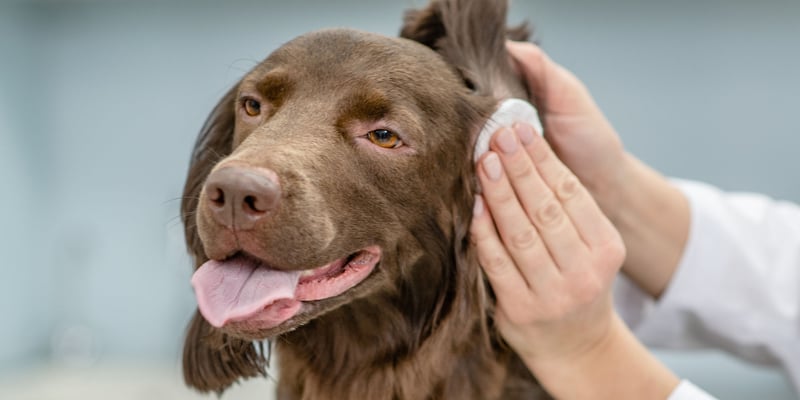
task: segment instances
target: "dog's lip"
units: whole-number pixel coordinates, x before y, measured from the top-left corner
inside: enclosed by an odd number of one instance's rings
[[[352,265],[356,267],[369,263],[374,259],[380,259],[382,252],[379,246],[375,245],[365,247],[350,254],[318,267],[314,267],[301,270],[299,284],[306,284],[312,281],[316,281],[333,278],[341,274],[343,269]],[[234,250],[216,261],[223,262],[238,258],[248,260],[253,263],[258,264],[260,268],[265,268],[277,270],[287,270],[249,252],[244,250]]]
[[[259,332],[275,332],[275,334],[292,329],[302,321],[308,321],[325,310],[330,301],[336,303],[336,297],[354,288],[369,277],[380,261],[382,253],[380,246],[372,245],[319,267],[302,270],[296,284],[293,296],[278,301],[270,302],[217,324],[218,327],[229,326],[236,331],[257,337]],[[224,260],[248,260],[259,268],[276,269],[261,259],[245,252],[239,251]]]
[[[296,298],[301,301],[313,301],[333,297],[342,293],[330,294],[312,293],[315,286],[324,285],[325,281],[344,279],[349,275],[352,283],[345,291],[361,282],[372,270],[380,259],[381,255],[381,249],[377,246],[370,246],[349,255],[336,260],[326,265],[308,270],[303,271],[300,276],[297,290],[295,294]]]

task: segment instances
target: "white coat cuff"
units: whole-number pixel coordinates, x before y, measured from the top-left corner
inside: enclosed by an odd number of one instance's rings
[[[682,380],[676,388],[666,400],[715,400],[717,399],[686,380]]]

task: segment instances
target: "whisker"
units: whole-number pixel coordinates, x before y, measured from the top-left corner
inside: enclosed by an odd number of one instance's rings
[[[254,66],[260,62],[251,58],[238,58],[228,65],[228,70],[235,70],[244,73],[248,72]],[[248,68],[244,68],[236,66],[236,64],[243,63],[246,62],[252,64]]]
[[[215,156],[218,158],[215,160],[214,161],[215,164],[225,157],[225,155],[218,152],[217,151],[215,148],[209,148],[208,150]]]
[[[192,218],[189,223],[186,227],[186,230],[195,230],[197,227],[197,225],[194,218]]]
[[[172,229],[176,226],[180,225],[183,223],[183,219],[181,215],[177,215],[169,219],[166,224],[167,225],[167,229]],[[194,220],[193,216],[197,214],[193,212],[194,213],[187,213],[186,216],[189,217],[189,221],[194,221]]]
[[[166,205],[170,205],[170,203],[171,203],[184,200],[193,199],[199,199],[199,196],[180,196],[178,197],[172,198],[165,200],[161,203],[162,206]]]

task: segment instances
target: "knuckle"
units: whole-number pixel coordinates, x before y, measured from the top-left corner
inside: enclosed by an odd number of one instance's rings
[[[500,254],[494,253],[489,255],[483,254],[479,252],[478,257],[479,263],[488,274],[501,274],[508,270],[510,262],[507,258]]]
[[[625,260],[627,253],[626,247],[620,237],[616,237],[615,240],[610,240],[597,248],[596,253],[599,258],[606,261],[609,264],[615,267],[620,266]]]
[[[544,140],[536,141],[536,145],[533,146],[530,151],[529,154],[531,158],[536,164],[540,164],[548,160],[551,154],[547,145]]]
[[[556,194],[558,198],[564,201],[568,200],[576,196],[579,192],[581,188],[580,183],[575,175],[570,173],[566,173],[564,177],[560,179],[556,187]]]
[[[615,240],[606,245],[607,250],[608,254],[608,258],[620,264],[625,260],[627,253],[626,248],[622,240]]]
[[[538,237],[535,233],[533,229],[527,229],[520,232],[514,233],[511,237],[511,243],[514,248],[521,250],[528,250],[536,247],[537,243],[539,242]]]
[[[545,226],[545,227],[557,225],[563,218],[561,207],[554,198],[550,198],[543,203],[537,210],[535,210],[533,218],[540,226]]]
[[[601,280],[596,275],[590,274],[583,280],[583,284],[580,292],[586,296],[586,299],[592,299],[594,298],[603,291],[603,286]]]
[[[496,190],[496,191],[490,200],[494,203],[498,205],[508,205],[519,201],[516,196],[511,190]],[[489,195],[487,192],[487,198]]]
[[[575,300],[578,306],[584,306],[596,302],[603,292],[604,288],[601,280],[597,277],[593,276],[589,276],[581,280],[575,292]]]
[[[517,165],[508,172],[509,176],[513,179],[527,178],[534,175],[534,169],[532,164],[528,163],[519,163],[522,165]]]

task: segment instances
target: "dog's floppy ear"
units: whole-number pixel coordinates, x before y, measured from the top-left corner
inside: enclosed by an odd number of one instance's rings
[[[202,316],[199,312],[196,312],[189,326],[183,352],[183,373],[186,384],[202,392],[214,392],[220,394],[227,388],[242,378],[247,378],[259,376],[266,376],[266,366],[268,362],[264,356],[263,347],[260,352],[252,342],[233,338],[212,327]]]
[[[505,40],[527,40],[529,35],[526,23],[510,29],[506,27],[506,16],[508,5],[506,0],[433,0],[426,9],[407,11],[400,36],[409,39],[417,41],[435,50],[460,73],[466,85],[477,93],[497,98],[514,97],[527,98],[527,91],[524,85],[514,72],[512,61],[505,48]]]
[[[265,374],[266,361],[251,342],[229,337],[213,327],[197,312],[189,325],[184,345],[183,362],[184,377],[186,384],[202,392],[221,392],[241,378],[252,377]],[[181,210],[188,250],[192,254],[196,269],[207,260],[197,229],[195,218],[201,190],[209,173],[220,160],[232,152],[235,117],[235,104],[236,88],[234,87],[223,97],[208,117],[196,141],[184,189]]]

